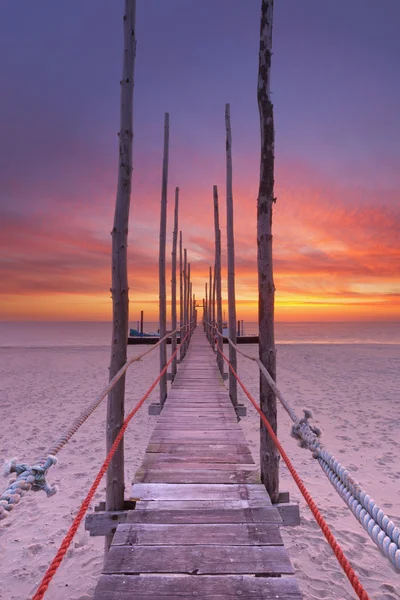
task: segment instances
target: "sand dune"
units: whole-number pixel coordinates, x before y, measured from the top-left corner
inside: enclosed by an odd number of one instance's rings
[[[400,406],[398,400],[400,365],[400,346],[370,345],[280,345],[278,349],[278,384],[300,413],[303,407],[313,408],[316,423],[322,427],[324,443],[365,487],[391,518],[400,523]],[[28,462],[39,456],[107,382],[109,348],[70,348],[0,348],[2,383],[0,397],[2,427],[0,451],[3,458],[17,457]],[[91,484],[104,456],[105,402],[61,452],[58,464],[50,470],[49,480],[59,485],[59,493],[48,500],[42,493],[30,493],[0,526],[1,561],[0,566],[0,600],[20,600],[30,597],[48,566]],[[400,577],[381,554],[338,496],[309,452],[299,448],[289,434],[290,425],[288,416],[280,410],[279,435],[300,474],[373,600],[399,600]],[[281,489],[290,491],[292,500],[301,504],[301,523],[300,527],[283,529],[283,535],[305,598],[348,599],[356,597],[335,558],[286,469],[281,467]],[[102,564],[103,539],[89,537],[82,525],[47,594],[52,600],[88,600],[92,595]],[[146,405],[130,425],[126,438],[126,481],[128,486],[140,462],[157,417],[148,417]],[[158,356],[155,352],[131,369],[127,384],[127,408],[133,407],[156,376]],[[258,456],[258,418],[251,406],[241,423],[256,460]],[[258,375],[255,364],[240,358],[239,372],[252,392],[257,395]],[[105,498],[103,484],[94,504]],[[137,349],[129,347],[129,355],[138,353]],[[155,391],[149,402],[158,399]]]

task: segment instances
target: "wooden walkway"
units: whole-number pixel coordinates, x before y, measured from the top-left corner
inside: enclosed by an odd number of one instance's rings
[[[94,595],[95,600],[155,599],[172,600],[179,598],[220,599],[298,599],[302,597],[296,580],[292,577],[293,569],[279,531],[281,518],[261,483],[252,457],[217,367],[215,357],[202,330],[196,328],[186,357],[181,365],[149,443],[142,465],[136,476],[131,492],[137,508],[128,512],[126,522],[118,525],[108,557]]]

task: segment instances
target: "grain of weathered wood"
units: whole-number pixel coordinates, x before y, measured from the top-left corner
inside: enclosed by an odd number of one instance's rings
[[[138,470],[135,477],[135,482],[150,483],[206,483],[210,484],[219,483],[261,483],[259,472],[245,470],[223,471],[203,469],[193,470],[182,470],[156,469],[152,469]]]
[[[158,523],[162,524],[175,523],[246,523],[282,523],[280,515],[274,506],[270,505],[261,507],[241,507],[232,509],[228,507],[218,508],[193,508],[189,510],[180,510],[175,506],[161,510],[141,510],[129,511],[126,521],[132,523]]]
[[[119,526],[113,540],[113,546],[125,546],[133,545],[146,546],[151,545],[155,546],[164,545],[215,545],[219,546],[223,544],[237,546],[278,546],[283,544],[278,525],[274,524],[248,524],[167,524],[144,524],[126,523]]]
[[[282,546],[218,546],[212,545],[200,546],[175,546],[172,552],[170,546],[116,546],[112,545],[110,549],[108,559],[103,571],[107,574],[118,573],[184,573],[196,575],[207,574],[249,574],[293,574],[293,569],[286,551]]]
[[[190,576],[153,576],[149,575],[145,577],[120,575],[102,575],[96,593],[96,600],[133,600],[172,600],[192,598],[204,600],[254,600],[301,600],[302,596],[296,580],[290,577],[276,578],[229,575],[221,576],[216,575],[196,577]]]
[[[142,500],[178,500],[182,501],[187,500],[244,500],[263,499],[267,504],[269,499],[264,486],[260,484],[217,484],[213,485],[191,484],[181,484],[181,485],[157,483],[136,483],[132,486],[131,493],[132,497],[136,497]]]
[[[263,508],[271,504],[270,501],[266,502],[264,498],[260,498],[248,500],[160,500],[156,501],[152,500],[148,501],[135,498],[129,498],[137,502],[135,510],[169,510],[173,509],[180,510],[200,510],[198,509],[217,510],[251,508]]]

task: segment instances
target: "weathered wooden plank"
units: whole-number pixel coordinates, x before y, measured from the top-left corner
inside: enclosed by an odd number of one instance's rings
[[[192,546],[188,545],[176,546],[172,552],[170,546],[116,546],[112,545],[109,552],[103,573],[108,574],[117,573],[132,574],[145,573],[184,573],[196,575],[209,574],[294,574],[286,549],[279,546],[232,546],[200,545]]]
[[[126,522],[135,523],[159,523],[163,524],[174,523],[214,523],[218,524],[225,523],[274,523],[281,524],[282,522],[279,512],[274,506],[270,505],[252,508],[250,507],[234,508],[193,508],[189,510],[181,509],[183,510],[176,509],[174,504],[170,509],[150,510],[139,510],[129,511]]]
[[[199,430],[215,431],[226,430],[239,431],[242,433],[240,426],[232,419],[231,421],[215,420],[192,418],[194,419],[182,419],[178,421],[169,419],[158,420],[158,421],[153,431],[166,430],[192,430],[195,428]]]
[[[187,500],[245,500],[262,499],[269,503],[269,497],[263,484],[217,484],[213,485],[199,484],[183,484],[145,483],[134,483],[131,489],[131,496],[143,500],[178,500],[182,501]]]
[[[142,463],[144,468],[151,466],[159,465],[159,468],[163,468],[164,464],[177,463],[185,463],[189,460],[199,463],[207,463],[214,462],[217,464],[226,464],[249,465],[255,464],[251,454],[240,453],[236,451],[234,445],[232,452],[225,451],[211,450],[206,446],[204,446],[204,452],[200,452],[192,448],[187,452],[183,450],[171,450],[167,452],[160,453],[148,451]]]
[[[135,483],[180,483],[184,484],[195,483],[206,483],[210,484],[219,483],[261,483],[259,472],[244,470],[226,471],[210,470],[206,469],[200,470],[181,470],[153,469],[152,470],[140,469],[135,476]]]
[[[262,546],[279,546],[284,545],[277,524],[248,523],[244,524],[156,524],[124,523],[119,525],[112,542],[113,546],[148,545],[156,546],[175,545],[230,545],[239,546],[244,545],[249,546],[253,545]]]
[[[96,600],[155,600],[172,600],[192,598],[197,598],[203,600],[253,600],[301,600],[302,595],[295,579],[288,577],[276,578],[229,575],[220,576],[216,575],[196,577],[190,576],[153,576],[149,575],[145,577],[120,575],[103,575],[100,579],[96,589],[95,596]]]
[[[106,511],[102,512],[88,513],[85,519],[85,529],[90,532],[90,536],[104,536],[114,534],[119,523],[124,523],[127,519],[128,511]]]
[[[258,468],[255,467],[255,464],[231,463],[199,462],[195,462],[195,458],[191,457],[191,462],[169,462],[153,460],[155,455],[153,454],[149,454],[147,464],[142,463],[142,464],[136,474],[150,470],[166,470],[170,472],[173,471],[185,471],[189,470],[194,472],[198,470],[217,471],[223,471],[238,472],[244,470],[253,472],[255,474],[259,473]]]
[[[141,500],[133,497],[129,499],[136,502],[136,506],[135,510],[160,510],[160,511],[173,509],[180,510],[200,510],[204,509],[211,510],[223,510],[249,508],[263,508],[268,506],[272,506],[270,499],[266,500],[264,498],[260,498],[248,500],[164,500],[160,500],[156,501],[152,500]]]
[[[254,462],[251,455],[249,448],[244,444],[237,443],[233,444],[229,444],[225,441],[221,442],[217,440],[216,442],[211,442],[204,444],[198,442],[194,442],[190,444],[184,444],[179,441],[163,442],[150,442],[146,450],[146,455],[154,453],[161,454],[185,454],[188,459],[192,456],[202,455],[203,456],[220,456],[221,458],[225,455],[247,455],[249,458],[249,462]]]

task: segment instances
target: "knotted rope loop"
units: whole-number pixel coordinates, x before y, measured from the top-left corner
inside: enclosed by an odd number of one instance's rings
[[[12,477],[9,481],[8,488],[4,491],[0,497],[0,520],[5,518],[8,514],[20,500],[24,493],[31,490],[36,492],[42,490],[46,493],[47,497],[54,495],[58,490],[57,486],[50,486],[46,479],[47,473],[50,467],[58,461],[54,455],[49,455],[45,461],[31,466],[24,463],[18,463],[16,459],[11,460],[4,470],[4,476],[16,474],[16,478]]]

